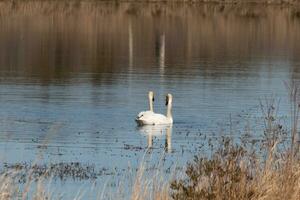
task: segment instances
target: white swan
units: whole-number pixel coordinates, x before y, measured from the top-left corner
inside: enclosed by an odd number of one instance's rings
[[[149,91],[148,94],[149,106],[149,110],[147,111],[143,111],[138,114],[136,118],[137,119],[143,116],[148,114],[152,114],[154,113],[153,108],[154,95],[153,91]]]
[[[148,113],[136,118],[137,123],[141,125],[156,125],[167,124],[171,124],[173,123],[172,112],[172,95],[170,94],[169,93],[166,97],[166,101],[167,111],[166,116],[161,114],[154,113]]]

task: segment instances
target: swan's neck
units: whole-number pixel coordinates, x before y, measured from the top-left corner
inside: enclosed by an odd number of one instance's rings
[[[149,110],[153,112],[153,103],[151,98],[149,98]]]
[[[172,118],[172,104],[168,104],[167,109],[167,115],[166,113],[167,118]]]

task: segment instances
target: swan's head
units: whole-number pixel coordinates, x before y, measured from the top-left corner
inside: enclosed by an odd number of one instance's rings
[[[153,91],[149,91],[148,94],[149,101],[153,101],[154,103],[154,92]]]
[[[167,94],[166,97],[166,107],[168,105],[172,105],[172,95],[171,94]]]

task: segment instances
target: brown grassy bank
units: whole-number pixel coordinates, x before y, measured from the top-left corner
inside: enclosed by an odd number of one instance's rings
[[[229,4],[241,4],[239,3],[246,4],[272,4],[281,5],[285,4],[296,5],[300,3],[299,0],[88,0],[88,1],[109,2],[115,3],[122,2],[146,3],[196,3],[208,3]],[[45,1],[43,2],[50,1],[60,1],[58,0],[2,0],[0,1],[7,2],[11,2],[15,4],[19,2],[38,1]],[[63,0],[66,2],[75,2],[77,3],[83,0]]]
[[[208,3],[227,4],[269,4],[282,5],[284,4],[295,5],[299,4],[299,0],[140,0],[136,1],[132,0],[120,0],[117,2],[142,2],[155,3],[153,2],[160,3]],[[105,1],[110,1],[108,0],[107,0]]]
[[[119,68],[147,72],[155,64],[159,65],[172,66],[182,63],[186,68],[193,66],[198,59],[211,61],[220,60],[231,67],[232,56],[238,56],[244,68],[254,67],[251,63],[252,59],[264,59],[264,54],[268,57],[289,59],[293,72],[298,70],[296,64],[299,60],[300,43],[294,41],[299,41],[300,35],[300,12],[296,7],[286,6],[215,4],[164,4],[149,3],[108,3],[96,1],[0,1],[0,61],[1,73],[13,73],[21,69],[24,77],[30,77],[38,75],[44,82],[53,78],[69,79],[70,72],[85,72],[96,74],[103,72],[118,72]],[[160,51],[159,47],[164,49],[164,60],[158,57]],[[255,71],[259,71],[260,67],[256,66]],[[213,64],[204,67],[213,68]],[[236,70],[229,68],[226,70]]]

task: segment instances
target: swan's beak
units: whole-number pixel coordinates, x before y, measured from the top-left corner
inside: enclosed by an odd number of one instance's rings
[[[152,99],[153,103],[155,100],[154,96]]]

